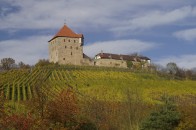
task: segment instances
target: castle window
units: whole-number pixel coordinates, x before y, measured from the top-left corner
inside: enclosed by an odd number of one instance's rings
[[[76,50],[78,50],[78,47],[76,47]]]
[[[65,38],[64,41],[65,43]]]
[[[71,54],[72,56],[72,51]]]
[[[74,40],[74,44],[76,41],[77,40]]]
[[[67,41],[70,42],[70,39]]]
[[[65,58],[62,59],[65,60]]]
[[[72,46],[69,48],[72,49]]]
[[[67,46],[64,47],[67,48]]]

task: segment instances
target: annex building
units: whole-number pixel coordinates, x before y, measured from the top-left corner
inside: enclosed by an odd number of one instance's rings
[[[142,63],[142,67],[146,67],[149,66],[151,61],[150,58],[144,56],[132,55],[120,55],[116,54],[104,53],[102,52],[98,54],[92,59],[83,53],[84,38],[83,34],[78,34],[73,31],[66,25],[64,25],[56,34],[55,36],[48,41],[49,47],[49,61],[55,63],[66,65],[84,65],[93,66],[112,67],[126,68],[128,67],[128,63],[130,63],[134,65]]]

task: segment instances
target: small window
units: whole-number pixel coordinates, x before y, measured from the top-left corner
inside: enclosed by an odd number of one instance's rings
[[[71,54],[72,56],[72,51]]]
[[[70,42],[70,39],[67,41]]]
[[[67,48],[67,46],[64,47]]]
[[[65,38],[64,41],[65,43]]]
[[[69,48],[72,49],[72,46]]]
[[[77,40],[74,40],[74,44],[76,41]]]
[[[78,47],[76,47],[76,50],[78,50]]]
[[[65,58],[62,59],[65,60]]]

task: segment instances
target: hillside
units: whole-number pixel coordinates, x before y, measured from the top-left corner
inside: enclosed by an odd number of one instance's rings
[[[159,97],[165,93],[174,96],[178,98],[191,98],[191,99],[196,97],[196,82],[194,81],[186,80],[182,81],[178,80],[170,80],[163,77],[158,76],[155,74],[143,72],[132,72],[125,69],[94,68],[94,67],[89,68],[81,67],[66,66],[64,67],[49,67],[35,68],[31,70],[13,70],[6,72],[0,74],[1,84],[0,89],[4,91],[6,98],[13,101],[21,101],[28,100],[36,96],[39,88],[40,88],[51,97],[53,97],[59,93],[66,87],[71,87],[83,94],[101,99],[114,100],[123,101],[125,98],[125,92],[128,90],[133,93],[137,92],[141,96],[143,100],[153,103],[157,102]]]
[[[90,67],[68,66],[51,66],[47,67],[37,67],[30,70],[26,69],[11,70],[9,71],[0,73],[0,90],[7,100],[4,102],[0,102],[3,107],[0,107],[0,112],[5,114],[2,118],[0,114],[0,126],[1,126],[19,129],[45,129],[52,128],[56,129],[78,127],[87,127],[91,129],[101,129],[105,130],[114,129],[128,129],[132,130],[139,129],[144,119],[148,117],[151,111],[155,110],[159,110],[161,106],[164,106],[164,99],[172,99],[177,105],[177,110],[181,113],[180,120],[174,127],[178,125],[178,130],[193,129],[196,127],[196,116],[195,112],[196,102],[196,81],[188,80],[172,80],[166,76],[157,76],[159,74],[142,71],[131,71],[126,69]],[[70,126],[70,122],[76,122]],[[4,101],[1,95],[0,94],[0,99]],[[169,115],[169,120],[173,117]]]

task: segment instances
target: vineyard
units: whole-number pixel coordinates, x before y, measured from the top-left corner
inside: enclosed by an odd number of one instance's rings
[[[41,91],[48,95],[48,97],[53,98],[61,92],[64,88],[70,87],[82,94],[92,97],[95,97],[101,100],[116,100],[121,101],[125,99],[125,94],[128,89],[132,94],[136,93],[140,94],[143,100],[148,102],[153,103],[158,101],[160,96],[164,93],[181,98],[195,98],[196,92],[196,82],[187,80],[186,81],[168,80],[155,74],[147,73],[141,73],[131,72],[127,70],[110,70],[108,69],[72,67],[73,68],[65,67],[44,67],[40,68],[35,68],[31,70],[12,70],[5,72],[0,73],[0,90],[4,92],[4,96],[9,100],[17,102],[29,100],[39,95],[39,91]]]
[[[112,129],[128,129],[132,130],[139,129],[144,119],[147,119],[152,111],[160,110],[160,106],[164,108],[164,99],[171,99],[176,105],[175,109],[181,114],[180,121],[178,125],[179,130],[184,129],[192,129],[196,128],[196,118],[195,114],[196,98],[196,81],[192,80],[175,80],[169,77],[156,73],[143,70],[144,71],[136,71],[125,69],[76,66],[61,66],[53,65],[51,66],[36,67],[31,69],[16,69],[0,72],[0,98],[1,102],[0,112],[0,127],[20,129],[46,129],[53,128],[55,129],[76,127],[84,125],[90,129],[101,129],[105,130]],[[163,115],[169,117],[169,121],[172,117],[172,116]],[[70,121],[74,123],[70,126]]]

